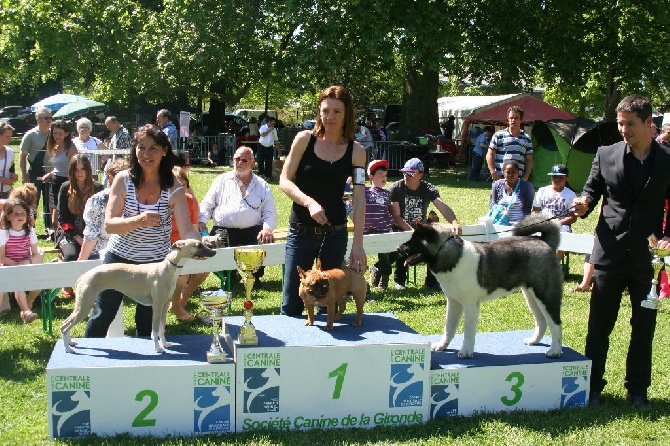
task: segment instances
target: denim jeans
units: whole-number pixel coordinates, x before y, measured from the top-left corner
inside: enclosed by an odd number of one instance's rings
[[[85,332],[85,337],[90,338],[102,338],[106,337],[109,327],[116,316],[118,310],[123,299],[123,293],[112,289],[108,289],[100,293],[96,300],[96,304],[100,311],[90,317]],[[136,333],[137,337],[150,337],[152,330],[152,307],[137,304],[135,313]],[[121,257],[108,251],[103,260],[103,264],[119,263],[134,264],[139,264]]]
[[[258,173],[264,175],[269,178],[272,177],[273,160],[274,152],[274,146],[266,147],[259,143],[256,155],[256,158],[258,166]]]
[[[312,269],[320,250],[322,269],[326,270],[341,267],[346,252],[348,235],[346,227],[320,235],[315,233],[313,228],[304,227],[299,229],[291,225],[289,229],[286,245],[283,298],[280,314],[295,317],[302,315],[304,305],[299,295],[299,280],[297,266],[305,270]]]

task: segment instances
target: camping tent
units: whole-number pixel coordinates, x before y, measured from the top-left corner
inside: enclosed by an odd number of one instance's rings
[[[530,180],[536,188],[550,184],[550,178],[547,174],[553,165],[558,163],[565,164],[569,170],[569,184],[578,193],[582,190],[590,171],[592,162],[598,147],[605,145],[610,145],[622,140],[615,122],[596,122],[586,118],[576,118],[568,120],[559,119],[546,121],[537,121],[533,123],[532,139],[534,150],[534,166],[530,176]]]

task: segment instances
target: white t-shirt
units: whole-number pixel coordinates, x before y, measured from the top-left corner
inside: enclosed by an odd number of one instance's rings
[[[553,186],[549,185],[540,188],[535,195],[533,207],[549,210],[553,215],[560,219],[564,219],[570,215],[573,204],[573,201],[576,197],[575,191],[565,186],[561,192],[556,192],[553,190]],[[569,225],[562,225],[561,230],[565,232],[571,232]]]
[[[82,140],[78,137],[72,139],[79,153],[83,150],[97,150],[98,146],[101,142],[100,140],[92,136],[85,142],[81,141]],[[98,159],[99,155],[93,154],[87,154],[88,157],[91,163],[92,170],[95,177],[98,170]]]
[[[6,153],[5,157],[0,158],[0,177],[9,178],[11,174],[9,171],[14,161],[14,152],[9,146],[5,146]],[[7,185],[3,183],[0,183],[0,192],[7,192],[11,191],[12,187],[11,185]]]
[[[263,124],[259,131],[260,136],[258,141],[265,147],[273,147],[274,143],[278,138],[276,128],[275,128],[265,136],[262,136],[263,133],[268,131],[269,128],[267,124]]]

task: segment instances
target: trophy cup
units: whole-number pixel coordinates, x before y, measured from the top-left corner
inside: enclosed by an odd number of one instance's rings
[[[243,324],[240,328],[240,333],[238,338],[238,342],[243,345],[258,345],[258,339],[255,328],[251,320],[253,313],[253,303],[251,300],[251,292],[253,287],[254,281],[253,273],[261,267],[265,258],[266,250],[258,248],[234,248],[234,257],[246,291],[246,299],[244,303],[244,316],[245,320]]]
[[[207,363],[219,363],[226,362],[227,358],[226,354],[219,340],[219,328],[223,323],[223,333],[230,348],[232,343],[227,340],[231,337],[223,320],[223,314],[229,310],[232,300],[232,293],[225,291],[219,290],[214,292],[202,295],[201,300],[204,306],[212,312],[212,321],[213,337],[210,349],[207,353]]]
[[[670,255],[670,248],[658,248],[649,246],[653,257],[651,264],[654,272],[651,289],[647,297],[647,299],[641,302],[641,307],[657,310],[661,302],[656,290],[658,282],[658,275],[665,265],[664,258]]]

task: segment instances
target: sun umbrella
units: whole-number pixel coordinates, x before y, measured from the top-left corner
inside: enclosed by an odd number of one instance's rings
[[[76,95],[68,94],[58,94],[45,98],[36,103],[31,106],[31,111],[35,111],[39,108],[44,107],[48,108],[52,110],[52,112],[58,111],[60,108],[69,103],[89,99],[84,97]]]
[[[75,102],[71,102],[63,106],[53,115],[53,118],[58,119],[67,119],[79,116],[86,115],[91,112],[96,112],[104,110],[107,106],[103,103],[87,99],[85,100],[80,100]]]

